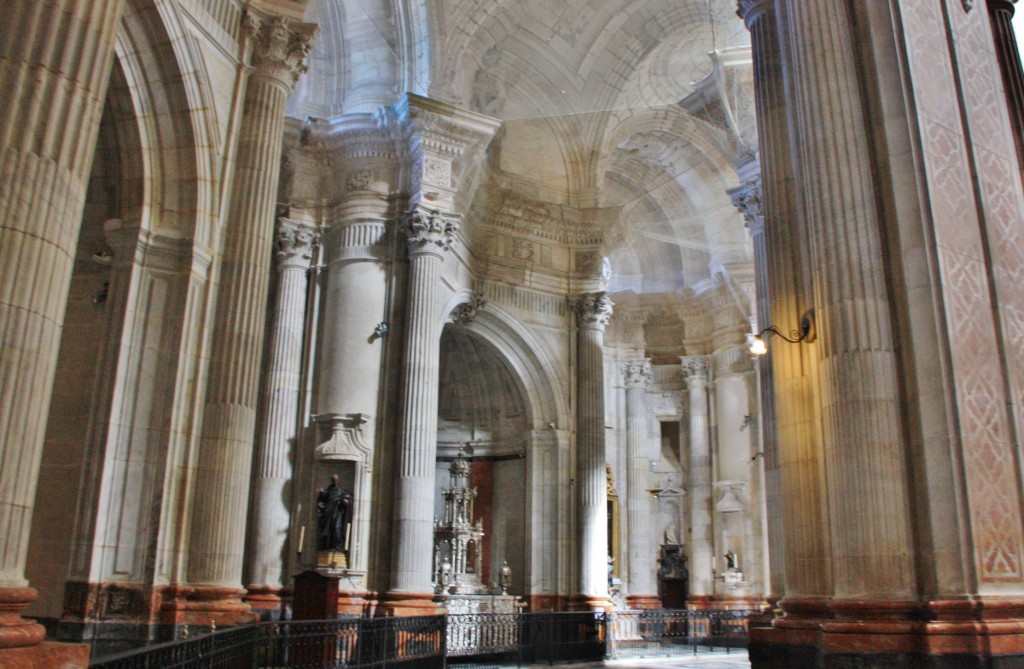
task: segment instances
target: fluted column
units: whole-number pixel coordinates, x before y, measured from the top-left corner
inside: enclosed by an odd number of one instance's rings
[[[285,503],[285,487],[292,477],[293,443],[296,439],[301,373],[302,351],[306,307],[307,275],[318,239],[316,229],[282,217],[278,222],[276,248],[278,281],[268,356],[269,362],[263,394],[263,419],[257,442],[253,487],[253,510],[250,543],[247,602],[276,608],[284,575],[284,552],[289,526],[289,510]]]
[[[1015,10],[1014,4],[1016,0],[986,0],[991,18],[996,49],[1008,104],[1008,109],[1020,163],[1024,166],[1024,70],[1012,21]]]
[[[784,594],[788,602],[799,600],[804,611],[810,604],[820,609],[831,586],[831,564],[828,551],[824,482],[821,478],[823,456],[816,419],[816,370],[809,346],[789,345],[768,339],[773,382],[769,395],[774,399],[776,449],[766,442],[764,461],[766,500],[769,511],[769,533],[773,576],[771,598]],[[799,196],[795,181],[790,107],[793,103],[784,77],[785,57],[779,33],[779,19],[775,0],[740,0],[740,13],[751,33],[760,151],[765,250],[771,321],[759,326],[775,325],[785,333],[798,329],[800,315],[811,306],[806,285],[810,255],[801,234]]]
[[[576,478],[578,510],[579,561],[579,585],[580,605],[591,608],[606,608],[610,606],[608,587],[608,550],[603,348],[604,330],[611,317],[613,304],[604,292],[581,294],[575,305],[579,325],[577,367],[578,390],[577,419],[577,455]]]
[[[713,591],[713,546],[711,504],[712,480],[708,408],[709,403],[707,386],[709,363],[707,356],[685,356],[680,359],[689,390],[689,479],[687,492],[690,508],[690,524],[691,530],[688,543],[690,583],[689,588],[689,600],[696,607],[706,606]]]
[[[650,521],[656,510],[648,488],[649,459],[644,452],[648,434],[648,419],[646,407],[646,390],[651,378],[651,364],[649,359],[625,362],[622,367],[626,398],[627,499],[628,577],[629,594],[627,600],[631,608],[655,608],[660,606],[655,576],[657,563]]]
[[[88,177],[112,64],[114,39],[125,4],[124,0],[98,0],[86,4],[55,0],[15,0],[5,4],[0,34],[0,86],[6,93],[0,113],[0,358],[0,578],[0,653],[4,647],[36,645],[45,635],[42,627],[19,616],[36,595],[24,576],[39,467],[65,308]]]
[[[393,544],[392,588],[388,595],[389,605],[399,613],[432,608],[432,576],[434,485],[437,434],[440,337],[443,324],[441,309],[442,289],[440,274],[444,254],[448,251],[459,228],[457,219],[437,211],[416,208],[408,214],[402,228],[409,254],[409,285],[403,377],[402,409]]]
[[[871,134],[860,89],[860,75],[854,51],[854,29],[849,12],[838,3],[787,2],[787,38],[791,46],[793,111],[800,131],[796,169],[798,189],[803,193],[819,336],[814,345],[819,366],[821,419],[824,447],[832,563],[840,578],[835,579],[833,610],[844,611],[841,601],[849,598],[851,607],[862,607],[864,600],[914,600],[916,584],[909,511],[908,476],[901,419],[887,270],[868,138]]]
[[[253,65],[245,93],[236,166],[223,246],[217,307],[200,450],[196,469],[195,508],[189,546],[188,582],[194,589],[194,606],[187,606],[196,622],[209,623],[210,618],[232,623],[245,618],[248,607],[240,602],[243,554],[248,503],[269,270],[274,239],[274,219],[283,133],[285,104],[311,46],[312,26],[249,12],[245,23],[252,41]]]

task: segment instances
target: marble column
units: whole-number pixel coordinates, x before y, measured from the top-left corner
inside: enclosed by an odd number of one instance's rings
[[[240,600],[244,546],[269,275],[274,237],[275,208],[283,137],[285,104],[298,77],[305,69],[304,61],[311,46],[313,26],[249,12],[244,20],[252,45],[253,68],[246,87],[237,157],[222,252],[218,297],[201,440],[197,465],[187,578],[192,591],[182,617],[183,621],[207,624],[212,620],[228,624],[250,619],[249,606]]]
[[[622,367],[626,398],[627,502],[628,574],[628,603],[631,608],[657,608],[661,605],[657,595],[658,590],[655,578],[657,567],[653,530],[650,522],[656,512],[654,501],[648,491],[649,459],[645,451],[648,437],[648,414],[646,404],[646,391],[651,378],[651,363],[649,359],[625,362]]]
[[[1009,114],[1020,163],[1024,166],[1024,70],[1012,21],[1015,10],[1014,4],[1017,0],[986,0],[992,23],[994,39],[1008,105]]]
[[[710,446],[708,382],[709,360],[706,356],[683,356],[681,362],[689,391],[689,478],[687,490],[690,512],[690,534],[688,539],[689,573],[689,605],[698,608],[707,607],[713,594],[713,573],[714,565],[712,523],[712,479]]]
[[[409,254],[409,286],[402,385],[403,384],[398,473],[394,523],[391,589],[387,596],[388,606],[397,613],[430,612],[434,610],[432,579],[434,484],[437,433],[440,338],[443,325],[441,270],[444,254],[448,251],[459,228],[458,219],[434,210],[415,208],[407,215],[402,227]]]
[[[99,0],[87,3],[70,3],[53,0],[17,0],[5,4],[0,34],[4,55],[0,60],[0,83],[6,95],[0,113],[0,320],[0,440],[0,653],[14,646],[32,646],[43,640],[44,628],[19,615],[37,596],[24,576],[42,446],[59,347],[62,324],[88,179],[114,55],[114,40],[125,4],[124,0]]]
[[[611,317],[613,304],[604,292],[582,294],[575,303],[579,327],[577,362],[577,445],[576,474],[579,551],[579,607],[593,609],[606,609],[611,607],[608,588],[608,549],[603,346],[604,330]]]
[[[255,607],[278,609],[285,568],[284,552],[290,524],[285,488],[292,479],[293,446],[297,438],[303,338],[306,312],[308,272],[319,238],[316,230],[308,225],[282,218],[278,220],[276,247],[278,283],[272,322],[263,400],[262,424],[257,439],[253,487],[253,507],[246,600]]]

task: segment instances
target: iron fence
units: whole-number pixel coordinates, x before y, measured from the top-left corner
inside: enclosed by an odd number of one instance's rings
[[[449,664],[492,666],[598,661],[608,659],[674,656],[719,648],[728,651],[746,646],[748,611],[705,611],[647,610],[607,613],[554,613],[470,614],[401,618],[371,618],[264,623],[228,629],[97,659],[90,666],[94,669],[360,669],[442,668]]]

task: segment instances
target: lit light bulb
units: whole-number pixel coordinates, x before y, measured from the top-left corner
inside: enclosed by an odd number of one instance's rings
[[[760,336],[755,336],[751,338],[749,345],[749,350],[751,354],[760,356],[767,354],[767,349],[765,341]]]

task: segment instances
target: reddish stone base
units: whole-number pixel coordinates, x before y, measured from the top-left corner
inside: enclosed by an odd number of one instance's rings
[[[568,609],[568,604],[565,598],[559,595],[529,595],[526,597],[527,603],[527,610],[531,612],[563,611]]]
[[[34,646],[19,648],[7,648],[0,652],[0,669],[83,669],[89,666],[90,648],[88,644],[79,644],[44,642]]]
[[[161,609],[161,622],[172,624],[185,624],[203,626],[231,626],[256,622],[259,617],[248,603],[241,601],[246,592],[242,589],[198,586],[191,588],[167,588],[164,592],[164,600]]]
[[[21,613],[37,598],[38,594],[34,588],[0,588],[0,649],[36,646],[45,638],[45,628],[34,620],[22,618]]]
[[[594,612],[599,611],[609,612],[615,609],[614,603],[607,596],[598,596],[579,594],[570,599],[568,610],[573,612],[588,611]]]
[[[381,612],[386,616],[405,617],[435,615],[443,615],[445,611],[434,599],[435,595],[431,593],[421,593],[389,592],[385,597],[385,601],[380,604]]]
[[[339,590],[338,595],[337,608],[338,614],[354,614],[366,617],[373,617],[379,605],[377,593],[370,591],[355,591]]]
[[[628,607],[632,609],[655,609],[662,608],[662,603],[660,599],[657,595],[629,595],[626,599]]]
[[[247,588],[243,601],[250,606],[251,610],[257,613],[266,612],[275,612],[280,610],[283,600],[281,595],[283,590],[281,587],[261,586],[251,586]]]
[[[772,627],[750,629],[750,656],[753,669],[787,669],[791,667],[821,668],[851,666],[866,669],[898,666],[926,669],[967,669],[1024,667],[1024,601],[950,601],[923,603],[907,602],[861,601],[826,602],[819,600],[784,600],[781,604],[786,616],[773,621]]]

